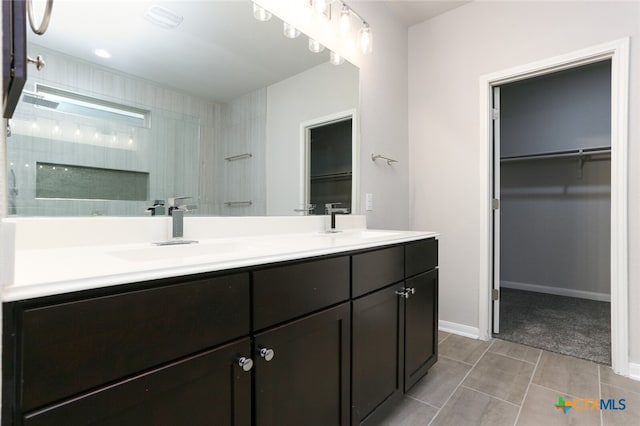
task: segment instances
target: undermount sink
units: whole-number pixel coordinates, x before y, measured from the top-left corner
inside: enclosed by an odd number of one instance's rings
[[[223,241],[219,242],[208,242],[196,244],[185,244],[153,245],[145,248],[127,249],[109,252],[108,254],[123,260],[137,262],[153,261],[171,259],[177,259],[189,257],[217,256],[222,255],[228,255],[236,252],[238,248],[238,243],[230,241]]]

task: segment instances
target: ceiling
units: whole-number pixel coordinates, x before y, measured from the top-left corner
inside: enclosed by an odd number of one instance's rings
[[[292,40],[282,36],[282,21],[275,18],[267,22],[259,22],[253,18],[252,3],[247,0],[222,1],[184,0],[138,0],[134,1],[112,0],[60,0],[55,3],[50,28],[44,36],[37,36],[28,31],[30,42],[103,66],[148,79],[169,87],[216,101],[225,101],[285,79],[329,60],[328,50],[318,54],[308,52],[306,36]],[[397,19],[409,27],[469,2],[444,0],[432,1],[412,1],[388,0],[382,2]],[[145,19],[145,14],[152,5],[160,5],[183,17],[183,23],[174,29],[161,28]],[[93,52],[97,48],[109,50],[113,57],[106,59],[95,56]]]
[[[267,22],[260,22],[253,18],[252,3],[248,1],[158,0],[116,1],[112,0],[65,0],[56,1],[49,29],[44,36],[37,36],[28,30],[30,42],[103,66],[148,79],[170,87],[216,101],[226,101],[282,80],[329,60],[328,50],[317,54],[311,53],[308,49],[306,36],[288,40],[283,35],[282,21],[274,18]],[[152,5],[160,5],[183,17],[183,22],[175,29],[162,28],[145,19],[145,14]],[[113,55],[108,59],[99,58],[92,52],[96,49],[105,49]],[[39,52],[35,51],[29,54],[34,57]]]
[[[393,0],[388,0],[384,2],[389,10],[403,23],[408,27],[425,21],[450,10],[471,2],[470,1],[448,0],[429,0],[415,1]]]

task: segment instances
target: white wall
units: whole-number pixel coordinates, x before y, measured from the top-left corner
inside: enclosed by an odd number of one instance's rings
[[[350,64],[336,66],[326,63],[267,87],[266,159],[267,215],[292,215],[294,210],[302,207],[300,197],[300,186],[304,179],[304,169],[301,169],[301,154],[304,148],[301,138],[300,127],[302,123],[357,108],[359,99],[358,69]]]
[[[440,252],[440,319],[478,328],[480,249],[480,169],[479,78],[483,75],[628,36],[632,36],[631,53],[630,117],[637,116],[640,106],[638,67],[640,63],[640,2],[473,2],[409,29],[409,127],[411,227],[417,229],[429,227],[442,232]],[[632,331],[640,329],[640,311],[634,308],[640,304],[640,197],[631,195],[629,210],[629,250],[630,362],[640,362],[640,335]],[[630,118],[629,147],[629,194],[638,194],[640,190],[640,122]]]
[[[503,286],[609,301],[610,287],[610,235],[611,162],[607,159],[603,161],[586,161],[581,169],[576,158],[509,162],[501,163],[500,248],[500,278]]]

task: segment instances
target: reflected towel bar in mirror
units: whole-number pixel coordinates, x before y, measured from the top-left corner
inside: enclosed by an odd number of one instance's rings
[[[250,206],[253,204],[251,200],[247,201],[228,201],[224,203],[226,206],[231,207],[246,206]]]
[[[225,158],[226,161],[233,161],[251,158],[253,154],[249,153],[243,153],[245,154],[241,154],[228,157]]]
[[[388,165],[391,165],[392,163],[396,163],[399,161],[394,159],[393,159],[383,156],[379,154],[373,154],[372,153],[371,158],[374,163],[377,159],[381,159],[386,161]]]

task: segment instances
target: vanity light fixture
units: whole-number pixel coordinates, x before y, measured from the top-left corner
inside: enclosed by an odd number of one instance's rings
[[[272,13],[255,3],[253,3],[253,12],[254,18],[258,20],[263,22],[268,21],[272,18]]]
[[[309,38],[309,42],[308,46],[310,51],[314,53],[318,53],[322,52],[325,48],[323,45],[316,40],[311,38]]]
[[[101,58],[108,59],[112,57],[112,55],[107,50],[103,49],[95,49],[93,52],[95,55]]]
[[[331,19],[331,9],[330,5],[332,2],[332,0],[311,0],[311,4],[314,10],[318,13],[320,17],[327,19]]]
[[[340,65],[344,63],[345,61],[344,57],[340,56],[340,55],[333,51],[331,51],[330,54],[330,63],[334,65]]]
[[[300,31],[294,26],[285,22],[284,21],[283,28],[283,33],[285,37],[292,39],[294,39],[300,36]]]
[[[164,7],[157,5],[152,5],[147,11],[144,16],[145,19],[153,24],[165,29],[174,29],[180,25],[183,21],[184,17],[173,11]]]

